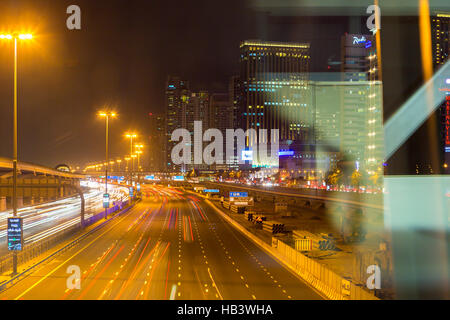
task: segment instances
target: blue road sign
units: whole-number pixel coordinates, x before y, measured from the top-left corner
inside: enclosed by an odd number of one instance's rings
[[[221,191],[218,189],[204,189],[203,192],[208,193],[218,193]]]
[[[248,192],[230,192],[229,195],[230,198],[244,197],[248,197]]]
[[[8,223],[7,221],[8,226],[7,233],[8,251],[21,251],[23,248],[23,218],[19,218],[16,217],[12,218],[8,218]]]
[[[110,195],[106,193],[106,194],[103,195],[103,208],[109,208],[110,206]]]

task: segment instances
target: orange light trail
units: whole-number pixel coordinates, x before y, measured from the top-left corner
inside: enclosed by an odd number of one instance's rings
[[[157,267],[164,256],[166,252],[170,245],[170,243],[169,241],[165,249],[160,258],[157,262],[155,266],[152,270],[152,272],[149,279],[148,284],[145,291],[145,298],[147,299],[148,292],[150,287],[152,278],[154,273],[154,271]]]
[[[191,223],[190,218],[188,215],[189,226],[190,228],[191,240],[194,241],[193,233]]]
[[[136,272],[137,274],[142,268],[148,261],[157,247],[159,246],[159,242],[149,253],[145,259],[144,261]],[[114,299],[114,300],[118,300],[122,295],[125,289],[128,285],[132,279],[132,277],[130,277],[122,287],[119,293]]]
[[[169,273],[170,264],[170,260],[169,259],[168,264],[166,278],[165,286],[165,290],[164,299],[168,298],[167,297],[167,288]]]
[[[122,245],[118,251],[115,254],[108,262],[104,267],[89,284],[87,288],[84,291],[78,298],[77,300],[81,300],[84,296],[92,287],[98,279],[104,272],[108,267],[115,259],[122,250],[124,249],[125,245]]]

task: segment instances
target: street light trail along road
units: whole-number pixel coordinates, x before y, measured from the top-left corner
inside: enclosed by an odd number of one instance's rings
[[[89,236],[78,245],[50,261],[10,288],[0,294],[0,299],[103,299],[107,300],[118,299],[206,299],[211,300],[228,299],[249,300],[284,299],[323,299],[316,292],[261,249],[237,231],[201,200],[173,189],[156,187],[143,187],[144,198],[131,210],[122,216],[117,217],[104,227]],[[68,287],[68,279],[72,274],[67,273],[67,267],[77,265],[81,270],[80,289]]]

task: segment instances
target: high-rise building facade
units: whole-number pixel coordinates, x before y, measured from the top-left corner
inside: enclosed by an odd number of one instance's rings
[[[191,92],[187,102],[186,109],[186,114],[189,115],[186,119],[185,128],[191,133],[192,143],[191,147],[193,152],[194,145],[202,145],[202,150],[204,149],[207,143],[203,141],[203,135],[197,136],[194,135],[194,121],[200,121],[202,124],[202,133],[211,127],[210,114],[210,96],[209,92],[203,90],[198,92]],[[185,165],[182,171],[190,171],[193,169],[200,169],[204,170],[209,168],[206,164],[194,164],[194,156],[192,151],[191,158],[191,164]]]
[[[166,134],[165,119],[165,115],[161,114],[149,113],[150,126],[149,145],[148,155],[149,159],[149,170],[157,172],[162,172],[165,168],[165,158],[166,154],[165,145]]]
[[[435,70],[447,62],[450,52],[450,12],[440,12],[431,17],[432,37],[432,48],[433,62]],[[438,116],[439,120],[440,144],[440,157],[443,173],[450,174],[450,140],[449,136],[450,132],[450,93],[447,92],[447,96],[446,99],[439,108]],[[449,84],[438,84],[443,87]]]
[[[208,166],[201,164],[194,164],[194,151],[193,153],[194,144],[205,145],[204,141],[194,141],[195,137],[194,132],[194,121],[202,121],[202,131],[207,130],[210,126],[210,94],[206,91],[192,92],[187,81],[182,80],[178,77],[169,77],[166,86],[166,113],[165,115],[166,131],[164,152],[165,156],[165,168],[170,171],[183,172],[191,171],[193,169],[206,169]],[[189,146],[191,149],[191,163],[176,165],[172,163],[171,154],[173,147],[179,143],[179,141],[172,141],[171,136],[173,131],[181,128],[189,131],[191,135],[191,142]]]
[[[241,91],[241,82],[239,76],[235,75],[230,78],[228,88],[228,94],[230,101],[230,105],[232,106],[232,110],[233,124],[232,128],[238,128],[240,124],[240,119],[238,116],[242,98]]]
[[[340,150],[345,157],[354,160],[370,174],[374,174],[377,171],[381,170],[384,158],[383,151],[384,139],[382,127],[383,120],[382,93],[378,67],[375,36],[365,34],[344,34],[341,39],[341,66],[343,85],[345,85],[341,111],[340,140],[341,145]]]
[[[447,62],[450,52],[450,33],[449,35],[450,27],[450,12],[445,13],[437,13],[431,18],[432,36],[432,43],[433,61],[435,66],[437,67]]]
[[[311,81],[309,86],[312,92],[313,99],[312,104],[315,111],[315,140],[317,152],[339,152],[341,156],[355,163],[355,167],[362,168],[372,175],[382,164],[384,155],[383,148],[382,103],[382,87],[380,81]]]
[[[232,100],[229,96],[229,94],[223,93],[215,93],[211,94],[210,103],[210,123],[211,127],[220,130],[224,138],[223,141],[223,147],[222,147],[224,162],[223,164],[215,164],[214,167],[215,170],[225,170],[234,168],[233,164],[236,164],[236,160],[234,156],[230,156],[228,160],[226,153],[226,129],[234,129],[234,104]]]
[[[171,151],[178,141],[171,141],[171,135],[173,131],[179,128],[186,128],[186,122],[189,117],[186,113],[187,105],[190,93],[188,82],[183,80],[178,77],[169,76],[166,83],[165,100],[165,134],[166,134],[164,150],[165,154],[165,169],[171,171],[179,171],[181,167],[174,164],[171,159]]]
[[[268,129],[268,141],[261,141],[271,144],[270,129],[279,129],[279,141],[294,140],[301,140],[306,141],[311,138],[311,131],[308,126],[312,122],[311,118],[312,114],[311,110],[308,106],[307,88],[310,57],[310,45],[306,43],[288,43],[257,41],[243,41],[240,46],[240,75],[239,80],[241,95],[239,111],[237,115],[240,120],[240,127],[245,130],[251,128],[256,130],[261,129]],[[251,149],[252,145],[257,143],[256,136],[248,139],[247,146]],[[254,166],[265,166],[261,163],[254,163]]]
[[[377,78],[378,71],[374,64],[378,60],[369,60],[368,57],[374,54],[375,48],[376,48],[374,36],[365,34],[344,34],[341,39],[341,70],[343,78],[341,79],[344,81],[365,81],[370,79],[368,78]]]

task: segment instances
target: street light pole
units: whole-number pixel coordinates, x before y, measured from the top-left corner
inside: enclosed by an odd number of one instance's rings
[[[109,156],[109,117],[113,117],[112,118],[116,117],[116,113],[114,112],[100,112],[98,116],[105,117],[106,123],[106,130],[105,137],[106,135],[105,152],[105,156],[106,160],[105,167],[105,195],[108,194],[108,176]],[[107,219],[107,212],[108,208],[106,206],[105,208],[105,219]]]
[[[0,40],[14,40],[14,88],[13,123],[13,193],[12,197],[13,217],[17,217],[17,174],[18,152],[18,85],[17,81],[18,77],[18,39],[23,40],[28,40],[34,37],[30,34],[21,34],[16,33],[12,34],[0,34]],[[17,251],[13,249],[13,270],[12,275],[17,274]]]
[[[18,101],[17,70],[18,59],[17,58],[17,37],[14,37],[14,101],[13,124],[13,199],[12,203],[13,209],[13,217],[17,217],[17,173],[18,151],[18,109],[17,105]],[[17,251],[13,250],[13,275],[17,274]]]
[[[109,157],[108,153],[109,137],[109,115],[106,115],[106,162],[107,164],[105,168],[105,194],[108,194],[108,185],[107,181],[108,177],[108,173]],[[105,219],[107,219],[107,212],[108,208],[105,208]]]

